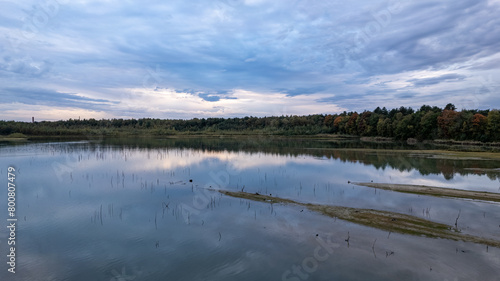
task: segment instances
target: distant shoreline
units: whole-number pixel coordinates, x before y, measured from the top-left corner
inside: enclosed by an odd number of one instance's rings
[[[408,139],[407,141],[395,140],[394,138],[376,137],[362,137],[350,135],[332,134],[300,135],[286,135],[256,132],[234,133],[227,132],[209,133],[183,133],[163,135],[153,134],[128,134],[123,132],[117,133],[112,134],[92,135],[80,135],[76,134],[60,135],[25,135],[16,133],[11,135],[0,135],[0,142],[14,142],[54,140],[70,141],[71,140],[97,140],[113,138],[130,138],[145,139],[149,138],[162,139],[191,138],[245,138],[262,138],[285,139],[308,140],[355,141],[371,143],[392,144],[405,144],[415,146],[415,150],[422,150],[418,146],[427,145],[432,145],[436,146],[436,150],[467,152],[487,152],[500,153],[500,142],[459,141],[453,140],[441,140],[443,139],[418,141],[414,139]]]
[[[354,138],[370,142],[405,142],[411,146],[423,142],[448,145],[496,146],[500,148],[500,110],[466,110],[456,111],[454,104],[449,104],[443,109],[424,105],[418,110],[402,107],[389,110],[377,107],[374,111],[346,112],[333,114],[293,115],[280,116],[220,118],[164,119],[145,118],[137,119],[74,119],[54,121],[25,122],[0,120],[0,135],[21,134],[31,137],[64,136],[83,136],[87,138],[143,136],[159,137],[182,136],[251,136],[255,135],[309,138]]]

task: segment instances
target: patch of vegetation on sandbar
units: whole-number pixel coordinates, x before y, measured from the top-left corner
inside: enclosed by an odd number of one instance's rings
[[[380,183],[365,183],[353,182],[353,184],[363,186],[381,189],[413,194],[433,196],[442,197],[459,198],[488,201],[500,202],[500,193],[496,193],[480,191],[475,191],[447,188],[419,185],[398,184]]]
[[[219,190],[220,193],[233,197],[273,204],[273,203],[284,204],[291,204],[305,207],[312,211],[320,213],[324,215],[359,224],[392,232],[437,238],[456,240],[468,242],[478,243],[500,248],[500,241],[470,235],[462,234],[454,230],[451,226],[404,214],[378,210],[324,205],[319,204],[303,203],[288,199],[270,196],[257,193],[250,193],[239,191],[233,191]]]
[[[1,136],[0,134],[0,141],[23,141],[27,140],[28,137],[25,135],[21,133],[14,133],[6,136]]]

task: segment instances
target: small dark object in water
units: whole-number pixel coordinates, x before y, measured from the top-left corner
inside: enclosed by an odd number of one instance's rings
[[[189,182],[193,182],[192,178],[191,180],[190,178]]]
[[[270,196],[272,196],[271,192],[269,195]]]
[[[303,210],[299,211],[302,212],[303,212]]]
[[[316,237],[320,236],[318,235],[320,234],[316,234]]]
[[[370,181],[373,183],[373,180]]]
[[[255,194],[256,195],[260,195],[257,191]]]
[[[352,182],[348,181],[348,185],[349,184]]]

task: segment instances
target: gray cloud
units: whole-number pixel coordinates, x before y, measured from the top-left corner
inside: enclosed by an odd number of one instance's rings
[[[454,82],[463,80],[467,77],[463,75],[453,74],[447,74],[436,77],[419,79],[412,79],[407,81],[410,82],[416,87],[421,87],[433,85],[438,84],[444,82]]]
[[[288,97],[289,96],[306,95],[308,95],[318,93],[324,91],[326,88],[322,86],[316,86],[312,87],[306,88],[301,87],[292,89],[283,89],[285,88],[275,89],[278,92],[286,93]]]
[[[23,28],[32,22],[38,1],[6,4],[0,12],[0,27],[7,32],[1,38],[5,43],[0,48],[0,85],[24,89],[28,80],[32,89],[43,89],[43,95],[32,96],[36,102],[59,106],[79,106],[87,109],[94,101],[62,97],[61,93],[101,93],[104,101],[97,101],[104,110],[108,101],[120,101],[119,92],[125,89],[153,90],[157,87],[177,90],[192,89],[190,93],[216,105],[231,96],[223,92],[238,89],[269,93],[285,93],[290,97],[329,92],[333,98],[320,98],[326,104],[337,103],[340,107],[369,109],[386,104],[384,93],[411,92],[411,99],[432,105],[440,102],[434,95],[443,81],[463,89],[475,87],[469,78],[478,75],[491,75],[498,78],[500,42],[500,4],[485,0],[407,1],[360,0],[355,3],[312,0],[291,2],[283,0],[265,2],[246,6],[245,1],[229,0],[187,2],[179,0],[163,1],[105,1],[68,2],[58,7],[58,12],[50,15],[46,24],[37,26],[37,32],[28,34]],[[409,94],[394,95],[394,99],[409,100]],[[409,80],[408,73],[415,77],[433,77]],[[500,107],[500,101],[488,105]],[[407,90],[407,81],[414,85]],[[384,74],[392,77],[380,79]]]
[[[66,93],[56,92],[50,89],[30,88],[2,88],[0,92],[3,98],[4,103],[17,103],[29,105],[42,105],[58,107],[63,107],[78,108],[94,110],[105,110],[109,109],[113,105],[118,103],[103,99],[95,99],[86,97],[72,93]]]
[[[379,29],[373,32],[365,33],[370,39],[356,54],[355,60],[365,69],[367,75],[398,72],[432,68],[441,69],[454,63],[465,62],[477,56],[488,56],[498,52],[498,46],[494,41],[500,39],[500,31],[493,26],[500,24],[500,18],[493,16],[500,11],[498,5],[489,6],[488,1],[463,0],[454,2],[442,1],[428,1],[408,2],[400,13],[393,16],[385,28],[378,24]],[[366,24],[372,23],[377,27],[377,20],[366,18]]]
[[[22,77],[37,77],[42,76],[50,71],[51,65],[50,61],[42,60],[37,61],[30,57],[22,57],[18,58],[9,56],[5,56],[1,62],[0,60],[0,71],[7,75],[18,75]]]

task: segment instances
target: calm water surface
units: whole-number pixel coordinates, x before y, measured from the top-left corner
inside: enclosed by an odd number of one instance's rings
[[[497,280],[500,275],[500,249],[472,243],[396,234],[326,217],[297,206],[272,205],[224,196],[211,189],[240,190],[263,193],[305,202],[385,210],[413,215],[453,226],[459,211],[458,227],[462,232],[500,240],[500,219],[499,204],[455,199],[446,199],[391,192],[352,185],[347,181],[417,184],[473,190],[500,192],[500,174],[492,170],[500,167],[500,161],[475,159],[462,160],[441,156],[390,152],[390,148],[409,149],[385,145],[377,145],[384,150],[369,150],[364,144],[353,142],[304,141],[260,138],[249,139],[188,139],[151,140],[117,139],[100,141],[44,142],[0,145],[0,175],[4,184],[0,205],[3,225],[7,225],[7,167],[16,167],[17,202],[16,275],[7,272],[7,232],[3,226],[0,235],[1,261],[0,280],[339,280]]]

